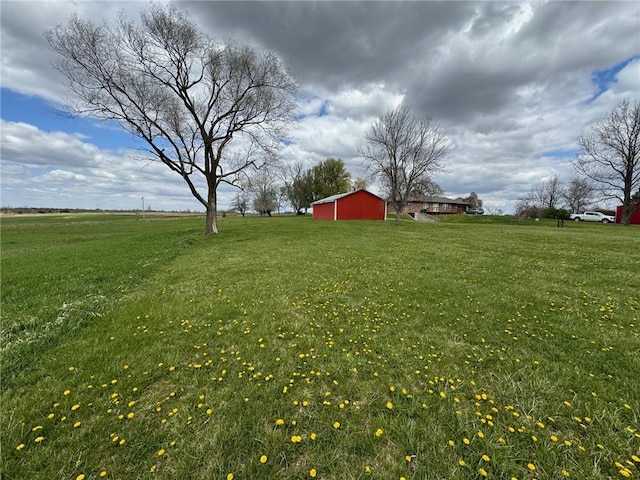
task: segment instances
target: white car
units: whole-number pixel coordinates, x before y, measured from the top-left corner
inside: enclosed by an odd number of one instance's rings
[[[607,223],[615,223],[615,217],[603,214],[604,213],[593,211],[586,211],[584,212],[571,214],[570,219],[577,221],[585,221]]]

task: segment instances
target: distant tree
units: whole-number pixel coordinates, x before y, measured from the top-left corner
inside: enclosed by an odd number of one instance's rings
[[[368,182],[364,179],[363,179],[359,177],[352,181],[351,190],[355,191],[358,190],[363,189],[367,189],[368,187]]]
[[[631,203],[632,192],[640,186],[640,100],[625,99],[607,115],[607,117],[581,136],[578,141],[578,147],[580,151],[574,162],[574,166],[578,173],[589,178],[598,185],[600,191],[605,198],[616,198],[623,204],[621,224],[628,225],[632,214]]]
[[[594,188],[591,182],[588,178],[580,177],[574,177],[565,186],[562,192],[562,197],[566,205],[571,212],[582,212],[588,204],[591,203]]]
[[[471,192],[469,196],[467,197],[462,198],[463,201],[470,204],[471,208],[479,208],[483,206],[483,202],[482,200],[478,198],[478,196],[476,192]]]
[[[72,97],[68,106],[69,113],[114,121],[147,144],[151,158],[161,162],[182,177],[192,194],[206,209],[205,234],[217,234],[217,190],[222,182],[234,184],[239,173],[273,157],[271,153],[279,147],[295,107],[296,83],[282,63],[274,54],[249,47],[214,41],[172,4],[151,3],[142,13],[138,24],[121,14],[113,25],[95,23],[76,15],[46,33],[46,38],[58,57],[54,65],[64,76]]]
[[[560,207],[559,203],[563,197],[563,186],[557,175],[553,175],[549,180],[542,181],[533,186],[531,190],[522,197],[518,199],[519,201],[517,208],[522,212],[526,212],[526,216],[531,216],[534,212],[536,217],[540,217],[545,209],[554,209]]]
[[[248,191],[251,193],[253,209],[261,215],[266,215],[271,216],[271,213],[277,209],[277,192],[278,188],[275,182],[275,177],[268,170],[264,169],[255,172],[249,177],[246,183]]]
[[[240,213],[244,218],[247,211],[249,203],[249,199],[247,194],[243,191],[236,193],[231,203],[231,209],[232,209]]]
[[[516,213],[519,217],[530,218],[541,218],[543,209],[539,206],[531,202],[531,198],[525,197],[520,197],[516,205]]]
[[[375,120],[366,135],[366,143],[358,152],[364,159],[367,170],[374,176],[380,179],[390,193],[390,201],[396,211],[396,224],[400,223],[401,214],[412,192],[418,185],[431,177],[434,173],[442,168],[442,163],[451,149],[451,144],[444,132],[431,118],[415,118],[407,107],[401,107],[391,110]]]
[[[284,167],[282,171],[282,176],[287,199],[291,205],[296,214],[302,214],[303,208],[305,214],[313,200],[313,177],[310,171],[305,171],[303,162],[299,161]]]
[[[413,192],[427,197],[438,196],[444,195],[444,191],[439,184],[438,184],[429,177],[425,176],[416,182]]]
[[[346,169],[342,159],[329,158],[316,165],[311,169],[313,180],[313,197],[314,201],[319,199],[338,194],[350,191],[351,179],[350,174]]]

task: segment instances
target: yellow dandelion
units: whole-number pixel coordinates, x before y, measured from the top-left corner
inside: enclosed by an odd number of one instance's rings
[[[536,466],[532,463],[528,463],[527,466],[527,467],[530,471],[534,471],[536,470]]]
[[[72,406],[71,409],[72,411],[76,411],[80,406],[79,404],[76,404]]]
[[[294,436],[291,437],[291,442],[294,443],[300,443],[302,440],[302,438],[303,437],[294,435]]]
[[[454,446],[455,444],[456,443],[452,440],[449,440],[448,442],[449,446]]]
[[[163,456],[165,454],[165,450],[161,448],[161,449],[157,451],[157,456]]]
[[[275,422],[277,426],[281,426],[285,423],[283,419],[277,419],[276,422]]]
[[[39,436],[37,437],[36,437],[34,441],[35,443],[39,443],[43,441],[44,439],[44,437],[43,436]]]
[[[211,415],[213,412],[214,411],[210,408],[206,410],[206,414],[209,415]]]
[[[625,468],[624,468],[619,472],[623,477],[628,478],[631,476],[631,471]]]
[[[130,419],[134,418],[134,414],[135,416],[134,412],[129,412],[131,413],[128,413],[126,417],[128,418],[126,419]]]
[[[570,475],[568,471],[563,469],[562,472],[561,472],[564,477],[569,477]]]
[[[470,440],[469,439],[465,437],[464,439],[463,437],[463,442],[465,445],[469,445],[470,444]]]
[[[234,478],[234,474],[232,473],[228,473],[226,477],[226,480],[233,480]]]
[[[314,441],[316,440],[317,436],[317,434],[313,432],[310,435],[310,439]]]
[[[79,474],[76,478],[76,480],[83,480],[85,479],[85,475],[83,474]]]
[[[309,473],[309,475],[310,477],[315,478],[317,474],[317,473],[316,469],[312,468]]]
[[[365,465],[364,469],[366,473],[372,473],[372,470],[370,466],[369,465]]]
[[[100,477],[105,477],[107,474],[107,472],[103,470],[103,472],[102,470],[99,474]]]
[[[631,458],[634,462],[639,463],[640,463],[640,457],[639,457],[636,455],[632,455]]]
[[[22,450],[25,446],[25,445],[26,444],[22,443],[16,447],[17,452],[18,451]]]
[[[465,466],[466,464],[467,463],[463,460],[461,458],[458,462],[459,465],[461,466]]]
[[[338,429],[340,427],[340,423],[336,421],[336,422],[333,423],[333,427],[334,429]]]
[[[558,437],[556,435],[552,435],[551,434],[550,439],[552,442],[556,442],[558,441]]]
[[[482,431],[478,431],[477,434],[478,437],[480,438],[484,438],[485,435],[484,434]]]
[[[383,434],[383,430],[380,428],[378,428],[375,433],[376,437],[381,437]]]
[[[266,455],[262,455],[259,460],[261,464],[265,464],[267,462],[268,458]]]
[[[483,456],[482,454],[482,460],[485,460],[483,461],[489,462],[490,461],[490,457],[488,455],[484,454]]]
[[[411,455],[407,455],[406,454],[405,459],[409,464],[411,462],[413,458],[412,457]]]
[[[74,428],[78,428],[81,424],[81,423],[82,422],[78,421],[74,423],[73,426]]]
[[[156,472],[157,467],[154,465],[152,465],[149,470],[153,473]]]
[[[481,467],[478,471],[480,475],[484,477],[488,476],[488,473],[482,468]]]
[[[68,389],[64,391],[63,394],[63,395],[67,396],[71,393],[70,390],[69,391]]]
[[[386,408],[391,410],[392,408],[393,410],[393,403],[389,401],[386,404]]]

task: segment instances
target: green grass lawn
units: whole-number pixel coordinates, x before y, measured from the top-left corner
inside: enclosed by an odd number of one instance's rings
[[[561,230],[551,221],[532,222],[492,217],[458,218],[433,224],[380,222],[323,222],[300,217],[220,218],[221,235],[207,239],[201,235],[203,219],[93,215],[2,219],[2,311],[1,476],[10,479],[178,478],[201,479],[475,479],[640,478],[640,230],[636,227],[567,223]]]

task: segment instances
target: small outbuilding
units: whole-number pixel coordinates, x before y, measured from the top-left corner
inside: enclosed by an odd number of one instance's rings
[[[385,220],[387,212],[386,207],[386,203],[384,199],[364,189],[331,196],[312,203],[313,211],[313,219],[330,220]]]
[[[630,204],[630,209],[631,213],[630,218],[630,224],[635,225],[640,225],[640,203]],[[622,219],[623,211],[623,205],[617,206],[615,220],[616,218],[616,223],[621,223]]]

